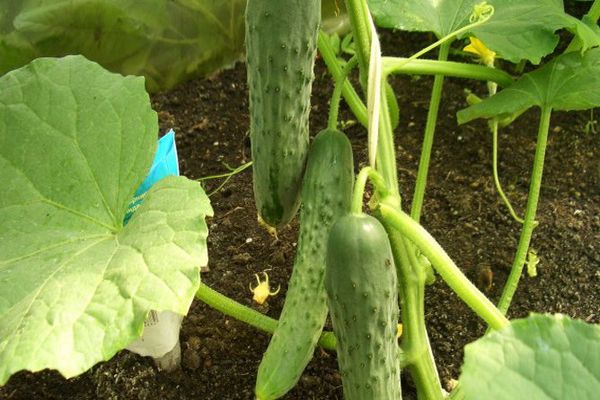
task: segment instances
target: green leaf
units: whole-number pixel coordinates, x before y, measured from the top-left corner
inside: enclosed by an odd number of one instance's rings
[[[460,384],[467,400],[485,399],[504,400],[522,399],[535,400],[564,400],[568,399],[587,400],[597,399],[600,392],[600,326],[589,324],[560,315],[546,315],[532,314],[529,318],[512,321],[507,328],[493,332],[465,347],[465,361],[460,379]]]
[[[524,75],[512,85],[492,96],[457,113],[458,123],[463,124],[477,118],[489,118],[498,116],[502,118],[519,113],[533,106],[567,111],[572,110],[584,110],[600,106],[600,48],[595,48],[586,52],[583,56],[579,53],[568,53],[557,57],[549,63],[530,73]]]
[[[0,385],[18,370],[58,369],[65,377],[77,375],[101,360],[108,359],[141,334],[145,317],[150,309],[167,310],[185,314],[199,285],[199,266],[207,262],[205,215],[212,215],[211,205],[199,185],[182,177],[170,177],[160,181],[148,192],[143,203],[125,227],[122,222],[128,203],[150,167],[156,145],[157,119],[144,88],[143,77],[124,77],[110,73],[80,55],[60,59],[39,59],[0,78],[0,252]]]
[[[215,0],[54,0],[10,0],[6,11],[0,6],[0,75],[10,69],[22,66],[37,56],[62,56],[70,54],[82,54],[111,70],[125,74],[144,75],[148,89],[154,91],[169,88],[182,81],[196,75],[208,74],[237,60],[242,53],[244,37],[243,16],[246,0],[219,1]],[[25,62],[15,49],[27,55]]]
[[[473,6],[481,2],[481,0],[368,0],[369,7],[378,26],[385,28],[390,28],[410,31],[433,32],[440,38],[470,23],[469,17],[473,10]]]
[[[552,53],[558,42],[558,36],[555,32],[560,29],[568,29],[582,41],[582,51],[600,44],[600,38],[597,27],[581,21],[565,13],[562,0],[489,0],[488,3],[494,6],[495,12],[487,22],[473,29],[472,33],[485,43],[487,47],[496,52],[498,56],[516,63],[524,58],[537,65],[543,56]],[[369,0],[369,5],[378,26],[409,31],[433,32],[439,37],[443,37],[469,24],[469,17],[475,5],[481,3],[481,0]]]
[[[472,30],[473,34],[483,42],[501,58],[517,63],[522,59],[526,59],[535,64],[539,63],[542,57],[552,52],[558,43],[559,38],[555,31],[562,29],[567,29],[581,40],[583,45],[582,51],[600,45],[600,35],[589,25],[565,13],[562,0],[490,0],[489,3],[495,7],[495,12],[490,20]]]

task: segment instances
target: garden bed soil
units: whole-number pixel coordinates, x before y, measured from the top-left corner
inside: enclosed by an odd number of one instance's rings
[[[508,317],[526,317],[530,311],[562,313],[594,323],[600,322],[600,164],[598,154],[600,135],[585,130],[591,119],[590,112],[576,113],[556,113],[552,118],[541,199],[532,245],[540,257],[537,278],[523,276]],[[0,400],[85,399],[252,399],[257,368],[270,336],[211,309],[199,301],[194,302],[180,332],[184,360],[181,370],[171,373],[158,372],[151,360],[125,351],[78,377],[66,381],[56,372],[18,373],[0,391]],[[444,91],[421,222],[470,278],[496,302],[510,268],[518,239],[519,225],[511,218],[495,190],[491,170],[491,136],[482,120],[458,127],[454,114],[465,105],[465,88],[484,96],[485,85],[447,78]],[[205,180],[204,187],[211,195],[215,216],[209,219],[209,270],[201,275],[204,283],[240,302],[276,319],[281,311],[294,258],[297,235],[297,219],[274,238],[257,225],[250,168],[233,177],[217,191],[223,180]],[[158,111],[161,131],[176,129],[182,174],[192,179],[223,173],[250,160],[248,108],[245,66],[241,63],[210,78],[191,81],[170,92],[153,96],[153,107]],[[439,279],[427,288],[426,317],[432,345],[443,385],[459,376],[464,346],[484,334],[485,326]],[[401,114],[396,139],[400,184],[405,208],[409,207],[418,163],[432,77],[398,77],[392,81],[399,99]],[[500,133],[499,169],[504,187],[519,214],[523,213],[534,151],[539,110],[533,109]],[[284,399],[343,399],[335,354],[318,349],[299,382]],[[310,131],[314,134],[325,127],[332,81],[321,61],[317,62]],[[344,107],[341,115],[355,152],[356,171],[366,163],[366,131],[354,122]],[[252,301],[248,285],[255,282],[254,274],[268,269],[271,282],[283,290],[260,307]],[[405,55],[429,38],[422,35],[384,35],[384,53]],[[403,377],[404,398],[416,398],[409,378]]]

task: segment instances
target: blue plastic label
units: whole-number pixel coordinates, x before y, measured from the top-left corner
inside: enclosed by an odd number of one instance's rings
[[[139,187],[130,203],[123,222],[126,224],[136,210],[140,205],[147,191],[158,181],[167,176],[179,176],[179,170],[177,152],[175,141],[175,132],[171,129],[163,137],[158,140],[158,144],[153,163],[146,178]]]

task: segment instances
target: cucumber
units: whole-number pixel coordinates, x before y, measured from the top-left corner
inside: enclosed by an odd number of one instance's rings
[[[248,0],[246,11],[246,47],[250,118],[250,132],[253,166],[253,180],[255,200],[259,217],[271,227],[285,226],[295,215],[300,205],[300,193],[309,142],[309,120],[310,102],[317,37],[320,21],[321,0]]]
[[[309,153],[302,191],[303,204],[300,217],[300,230],[297,251],[292,274],[283,309],[276,329],[259,367],[255,391],[257,399],[262,400],[275,399],[281,397],[295,385],[311,358],[320,335],[327,315],[326,295],[323,283],[324,278],[327,236],[335,220],[349,212],[354,178],[352,148],[345,134],[335,130],[324,130],[316,136]]]
[[[342,379],[345,400],[397,400],[401,398],[400,376],[397,339],[398,303],[397,281],[393,258],[387,234],[379,221],[371,216],[360,214],[350,214],[337,221],[331,230],[327,246],[327,267],[325,277],[325,284],[334,331],[337,339],[337,356]]]

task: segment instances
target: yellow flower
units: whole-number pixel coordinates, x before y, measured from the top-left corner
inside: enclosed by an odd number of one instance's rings
[[[263,271],[265,279],[264,281],[261,281],[258,275],[259,274],[255,274],[256,279],[258,283],[254,290],[249,284],[249,288],[253,295],[253,300],[259,304],[263,304],[269,296],[273,296],[280,292],[280,287],[278,287],[276,291],[272,292],[270,288],[269,282],[269,278],[267,273]]]
[[[495,56],[496,58],[496,53],[485,46],[480,40],[475,37],[470,37],[470,44],[466,46],[463,50],[470,53],[477,55],[483,64],[487,66],[493,67]]]

